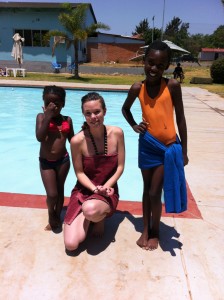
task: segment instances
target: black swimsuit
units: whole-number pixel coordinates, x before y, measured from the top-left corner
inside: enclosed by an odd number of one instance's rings
[[[57,160],[48,160],[44,158],[39,157],[40,165],[43,170],[51,169],[55,169],[59,166],[69,161],[70,159],[68,152],[67,152],[63,157]]]

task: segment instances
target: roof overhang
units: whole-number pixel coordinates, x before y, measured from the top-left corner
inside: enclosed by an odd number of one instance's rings
[[[62,4],[63,3],[55,2],[10,2],[4,1],[6,2],[0,2],[0,7],[9,8],[60,8]],[[78,3],[70,3],[74,8],[76,7]]]
[[[61,9],[63,2],[21,2],[11,2],[3,1],[5,2],[0,2],[0,8],[34,8],[45,9],[43,8],[49,9],[47,8]],[[88,4],[91,12],[94,19],[94,22],[97,23],[97,21],[92,7],[91,3],[85,3]],[[73,8],[74,8],[83,3],[70,3]],[[64,3],[66,3],[66,0],[65,1]]]

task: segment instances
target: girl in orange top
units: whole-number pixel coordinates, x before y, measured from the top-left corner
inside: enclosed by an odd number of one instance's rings
[[[174,112],[175,110],[176,120],[181,142],[183,157],[183,163],[185,166],[188,162],[187,151],[187,130],[184,112],[181,89],[178,81],[174,79],[166,79],[162,77],[164,72],[170,66],[171,50],[166,43],[159,41],[155,41],[146,50],[144,61],[144,68],[146,77],[143,82],[134,83],[131,87],[122,108],[122,113],[134,131],[140,134],[139,141],[146,131],[147,131],[155,138],[166,146],[172,145],[176,140],[176,133],[174,121]],[[144,185],[143,196],[143,217],[144,227],[142,235],[137,241],[137,245],[147,250],[153,250],[158,247],[159,237],[159,227],[161,216],[162,207],[161,198],[163,184],[164,170],[164,166],[162,162],[155,163],[157,164],[146,168],[139,164],[141,171]],[[140,124],[136,123],[131,112],[131,108],[136,98],[139,98],[141,104],[143,120]],[[141,157],[142,153],[139,147],[139,159],[141,162]],[[149,153],[147,159],[150,160],[150,155]]]

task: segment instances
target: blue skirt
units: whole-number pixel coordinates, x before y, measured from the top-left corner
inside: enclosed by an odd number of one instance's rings
[[[182,152],[182,148],[178,136],[176,142],[168,147],[164,144],[155,138],[147,131],[144,133],[139,135],[139,141],[138,164],[140,169],[149,169],[160,165],[164,165],[164,178],[163,187],[164,193],[165,209],[167,213],[179,213],[187,210],[187,196],[186,183],[184,169]]]

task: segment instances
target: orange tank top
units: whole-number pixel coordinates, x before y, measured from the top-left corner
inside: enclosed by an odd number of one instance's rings
[[[150,98],[147,92],[145,81],[143,83],[139,94],[139,98],[142,110],[142,115],[143,119],[148,123],[147,129],[150,134],[166,145],[167,145],[176,141],[176,133],[174,121],[174,109],[171,96],[168,88],[166,83],[164,79],[162,79],[159,93],[154,99]]]

